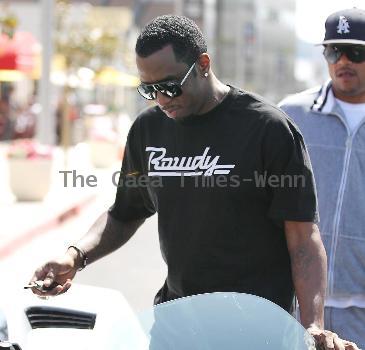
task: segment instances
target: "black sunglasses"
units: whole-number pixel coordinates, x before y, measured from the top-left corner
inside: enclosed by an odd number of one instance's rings
[[[173,80],[162,82],[151,84],[146,84],[142,83],[136,88],[142,97],[149,100],[155,100],[157,97],[157,91],[164,95],[171,98],[177,97],[181,95],[183,91],[182,90],[182,86],[195,66],[195,61],[194,64],[190,67],[188,71],[184,77],[180,82]]]
[[[353,45],[327,45],[324,50],[323,53],[328,63],[334,64],[338,62],[342,54],[346,54],[347,58],[354,63],[361,63],[365,61],[365,46]]]

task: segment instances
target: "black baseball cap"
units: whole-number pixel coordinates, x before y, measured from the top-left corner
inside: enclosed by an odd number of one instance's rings
[[[335,44],[333,43],[342,44],[346,44],[365,45],[365,11],[361,9],[355,8],[347,9],[335,12],[328,17],[325,23],[325,37],[322,43],[318,45]]]

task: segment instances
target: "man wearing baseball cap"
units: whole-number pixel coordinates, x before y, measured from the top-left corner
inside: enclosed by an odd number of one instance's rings
[[[328,283],[325,313],[325,327],[335,332],[342,338],[356,342],[360,348],[365,349],[365,10],[353,8],[332,13],[327,19],[325,26],[326,30],[323,45],[324,49],[323,54],[328,64],[328,68],[331,79],[321,87],[309,90],[287,98],[280,105],[294,120],[302,131],[310,153],[318,192],[320,217],[321,215],[320,229],[328,257]]]

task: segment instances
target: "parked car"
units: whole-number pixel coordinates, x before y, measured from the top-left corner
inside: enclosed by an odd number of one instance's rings
[[[47,299],[40,299],[28,290],[21,291],[17,294],[7,298],[10,302],[0,305],[6,318],[8,340],[19,344],[22,350],[62,350],[66,349],[71,350],[114,349],[115,336],[119,332],[120,324],[126,323],[139,325],[138,318],[122,294],[114,290],[90,286],[74,284],[68,292],[62,295]]]
[[[246,349],[255,350],[315,350],[314,339],[292,316],[275,304],[265,299],[252,295],[237,293],[215,293],[198,295],[179,299],[155,306],[137,316],[133,311],[121,293],[112,290],[75,284],[67,294],[46,300],[41,300],[32,295],[22,295],[15,305],[6,308],[6,313],[9,339],[18,343],[22,350],[65,349],[91,350],[95,349],[128,350],[219,350],[223,349],[238,350]],[[18,350],[19,348],[7,347],[7,349]]]
[[[7,324],[6,319],[4,312],[0,309],[0,342],[2,341],[6,341],[8,338]]]

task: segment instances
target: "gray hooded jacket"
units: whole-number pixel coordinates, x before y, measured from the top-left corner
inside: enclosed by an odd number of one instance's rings
[[[309,150],[318,191],[319,211],[321,219],[320,226],[321,235],[328,255],[328,296],[343,297],[358,295],[365,295],[365,122],[365,117],[355,131],[351,134],[340,106],[336,102],[331,91],[331,80],[321,87],[303,92],[287,98],[281,102],[280,106],[294,121],[299,126]]]

